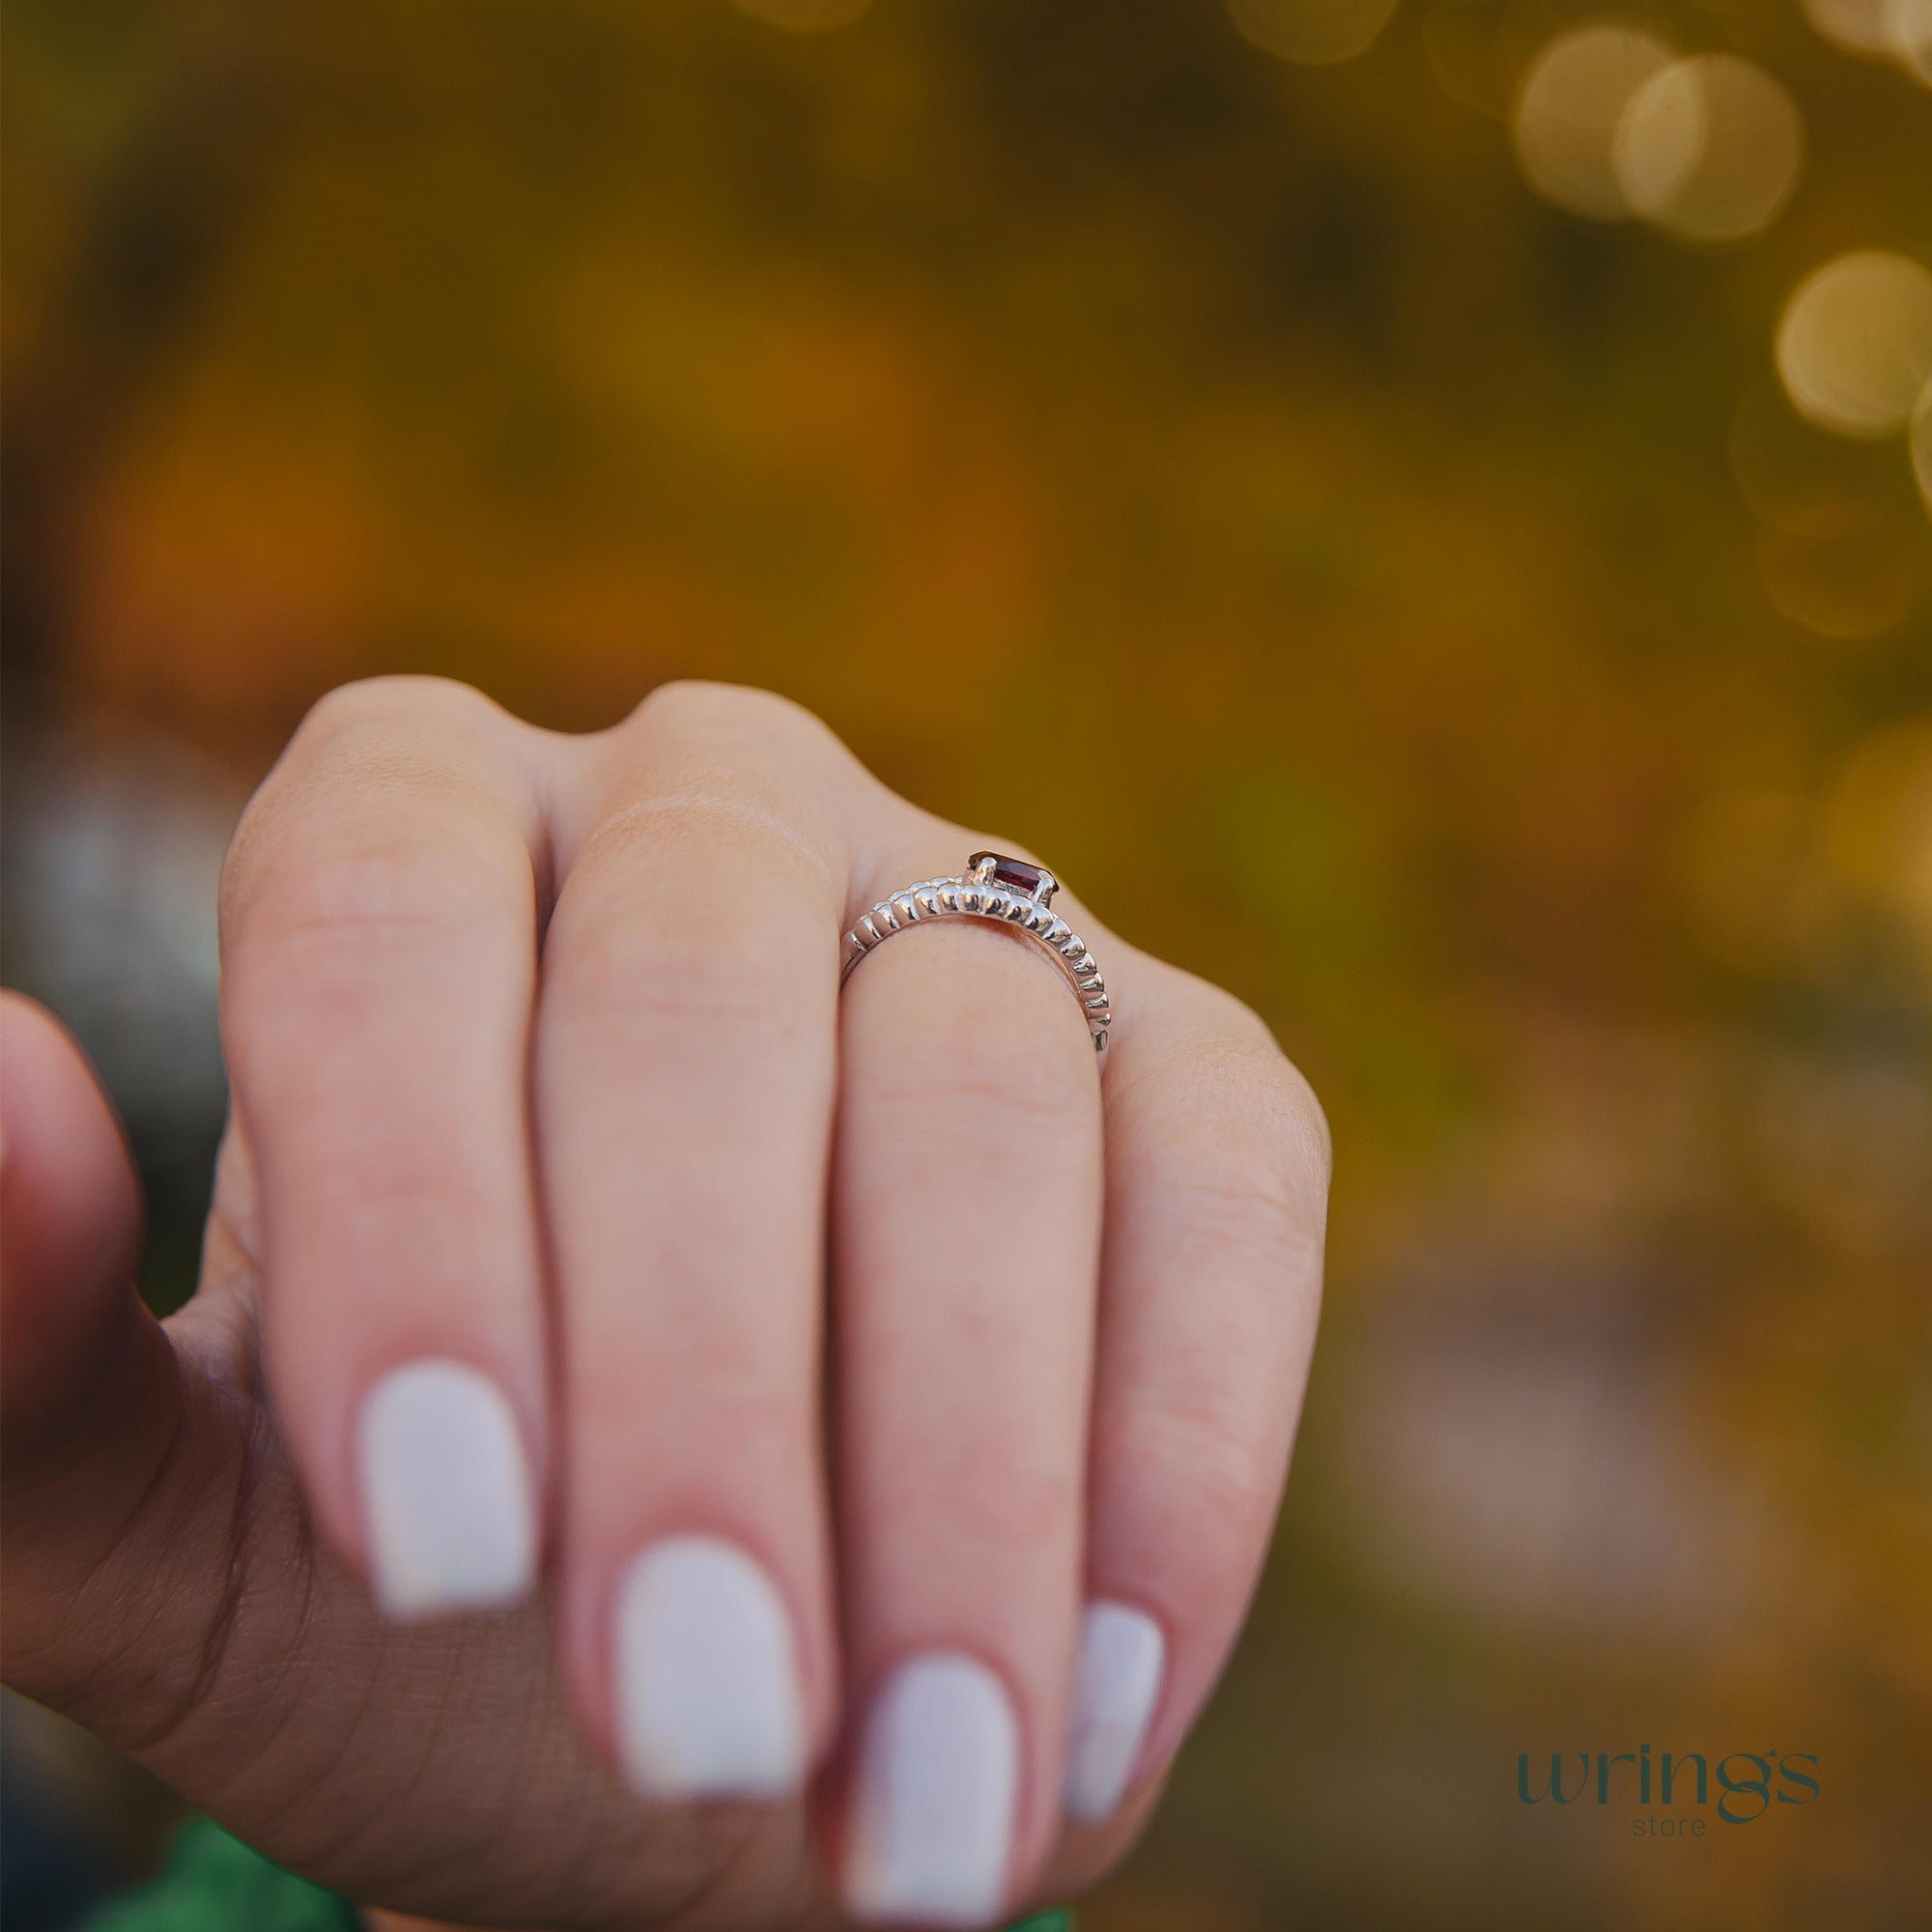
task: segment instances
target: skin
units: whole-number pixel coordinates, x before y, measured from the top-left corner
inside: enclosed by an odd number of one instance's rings
[[[816,721],[780,697],[723,686],[665,686],[612,730],[573,739],[524,725],[465,686],[387,678],[338,690],[313,711],[243,816],[221,888],[223,1037],[235,1094],[197,1295],[163,1324],[136,1301],[137,1189],[111,1109],[72,1042],[44,1011],[11,995],[0,1009],[0,1399],[6,1681],[96,1730],[272,1858],[371,1905],[469,1925],[719,1928],[837,1925],[852,1735],[895,1662],[933,1645],[968,1651],[1000,1674],[1020,1719],[1022,1775],[1009,1909],[1077,1892],[1129,1846],[1239,1632],[1278,1502],[1316,1327],[1329,1159],[1315,1097],[1247,1009],[1113,935],[1065,891],[1055,903],[1105,967],[1118,1014],[1103,1081],[1064,980],[1023,937],[961,921],[900,935],[838,989],[838,935],[876,897],[1006,843],[941,821],[887,792]],[[791,1802],[642,1804],[614,1771],[609,1622],[623,1565],[655,1535],[695,1530],[730,1537],[766,1565],[796,1630],[815,1772]],[[514,1406],[543,1492],[542,1589],[513,1608],[403,1624],[376,1610],[354,1455],[357,1405],[383,1371],[423,1355],[451,1356],[490,1373]],[[1098,1596],[1140,1606],[1164,1630],[1169,1668],[1126,1803],[1104,1829],[1065,1825],[1058,1797],[1079,1606]]]

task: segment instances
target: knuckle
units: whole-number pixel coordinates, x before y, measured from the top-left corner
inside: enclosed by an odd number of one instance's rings
[[[736,943],[728,930],[696,931],[639,916],[588,919],[575,926],[566,944],[553,946],[547,991],[593,1027],[606,1027],[611,1020],[649,1024],[653,1031],[758,1032],[780,1038],[792,1027],[802,1007],[795,985],[776,965],[767,941]]]
[[[973,1059],[941,1068],[923,1061],[879,1068],[868,1077],[866,1104],[892,1124],[900,1122],[925,1139],[942,1130],[954,1148],[968,1156],[997,1151],[1003,1161],[1032,1169],[1042,1149],[1075,1146],[1092,1119],[1092,1095],[1083,1094],[1076,1084],[1016,1077],[1002,1061]]]
[[[826,853],[792,818],[764,801],[728,789],[696,794],[643,799],[617,807],[602,819],[578,854],[573,876],[604,895],[626,896],[647,890],[667,898],[689,895],[703,899],[707,925],[734,918],[734,909],[754,899],[762,900],[756,919],[742,915],[742,936],[748,945],[769,945],[773,908],[785,906],[802,877],[828,894],[839,885]],[[719,883],[728,874],[728,890]]]
[[[1300,1195],[1284,1164],[1242,1151],[1211,1171],[1177,1172],[1169,1177],[1170,1201],[1183,1243],[1199,1248],[1214,1268],[1224,1271],[1232,1260],[1252,1278],[1288,1284],[1297,1280],[1316,1236]]]
[[[1004,1549],[1016,1556],[1030,1558],[1048,1553],[1071,1541],[1078,1516],[1079,1494],[1077,1485],[1065,1473],[1019,1470],[997,1493],[975,1491],[978,1506],[968,1505],[968,1520],[987,1547]]]
[[[1264,1056],[1277,1056],[1279,1049],[1273,1032],[1265,1020],[1252,1006],[1229,990],[1206,981],[1199,981],[1204,1001],[1217,1027],[1233,1043],[1252,1049]]]
[[[774,1009],[773,987],[730,953],[643,940],[631,943],[606,928],[576,949],[558,977],[558,990],[582,1012],[602,1024],[616,1015],[717,1030],[757,1027]]]
[[[704,736],[732,736],[749,732],[778,732],[801,742],[845,750],[830,725],[793,699],[752,684],[720,684],[709,678],[672,678],[668,684],[660,684],[639,704],[634,716]]]
[[[1154,1404],[1138,1420],[1136,1433],[1150,1471],[1157,1471],[1146,1494],[1152,1537],[1208,1596],[1217,1582],[1243,1577],[1256,1559],[1269,1525],[1280,1489],[1282,1458],[1273,1438],[1277,1432],[1261,1416],[1238,1417],[1215,1397],[1170,1394]]]
[[[633,720],[701,742],[729,746],[749,744],[781,750],[829,764],[857,768],[857,760],[828,724],[797,701],[763,688],[697,679],[677,679],[656,687],[638,706]]]
[[[281,760],[247,805],[224,859],[218,895],[224,953],[243,929],[292,938],[340,929],[460,924],[502,910],[535,888],[534,865],[507,769],[482,742],[483,734],[514,722],[481,693],[448,679],[396,676],[368,679],[334,689],[313,706]]]
[[[1326,1114],[1310,1082],[1281,1049],[1265,1020],[1235,995],[1202,981],[1192,981],[1187,1019],[1177,1029],[1173,1046],[1185,1091],[1209,1097],[1220,1125],[1218,1143],[1244,1156],[1257,1183],[1250,1191],[1277,1194],[1305,1209],[1323,1199],[1332,1171],[1332,1135]]]
[[[526,850],[506,840],[415,843],[321,830],[291,842],[265,868],[232,924],[231,959],[367,943],[373,940],[406,944],[469,939],[506,921],[506,911],[534,892]]]
[[[955,1549],[961,1546],[1006,1561],[1032,1562],[1065,1547],[1075,1535],[1080,1507],[1080,1487],[1071,1473],[987,1453],[976,1455],[945,1484],[946,1506],[932,1520],[946,1523],[948,1545]],[[988,1470],[998,1467],[998,1480],[988,1481]]]
[[[385,673],[351,681],[328,691],[312,705],[298,728],[298,737],[331,737],[374,724],[388,724],[398,721],[441,721],[464,724],[499,721],[506,716],[496,702],[475,687],[457,679],[422,673]]]
[[[1238,997],[1220,988],[1211,988],[1223,1054],[1237,1084],[1245,1072],[1259,1111],[1277,1127],[1293,1151],[1326,1175],[1332,1159],[1332,1142],[1325,1112],[1307,1078],[1283,1051],[1266,1020]]]

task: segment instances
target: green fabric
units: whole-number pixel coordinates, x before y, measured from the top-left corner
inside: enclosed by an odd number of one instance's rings
[[[84,1932],[359,1932],[359,1918],[352,1903],[280,1868],[208,1820],[197,1820],[183,1830],[166,1871],[154,1885],[99,1910],[87,1922]],[[1076,1932],[1071,1913],[1056,1911],[1032,1917],[1009,1932]]]
[[[208,1820],[196,1820],[182,1832],[164,1874],[153,1885],[102,1908],[87,1921],[86,1932],[359,1932],[359,1917],[348,1900],[285,1871]]]

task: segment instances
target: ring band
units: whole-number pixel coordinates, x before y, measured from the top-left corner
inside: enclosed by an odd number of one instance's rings
[[[841,985],[863,958],[895,933],[925,921],[970,917],[1004,923],[1034,940],[1048,952],[1079,999],[1098,1056],[1104,1060],[1112,1011],[1103,978],[1085,943],[1049,907],[1060,884],[1050,870],[990,850],[973,854],[963,875],[919,882],[875,904],[844,937]]]

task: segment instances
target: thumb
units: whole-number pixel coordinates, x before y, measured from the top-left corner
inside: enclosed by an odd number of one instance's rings
[[[4,1674],[27,1692],[65,1706],[68,1672],[90,1652],[98,1663],[111,1615],[96,1588],[143,1514],[179,1432],[183,1403],[174,1350],[133,1292],[141,1215],[135,1175],[111,1106],[76,1045],[45,1009],[16,995],[0,995],[0,1576],[4,1576]]]
[[[135,1175],[110,1104],[77,1047],[43,1007],[10,992],[0,996],[0,1446],[10,1472],[53,1451],[86,1426],[89,1391],[99,1381],[101,1368],[124,1354],[136,1315],[131,1287],[138,1249],[140,1215]]]

